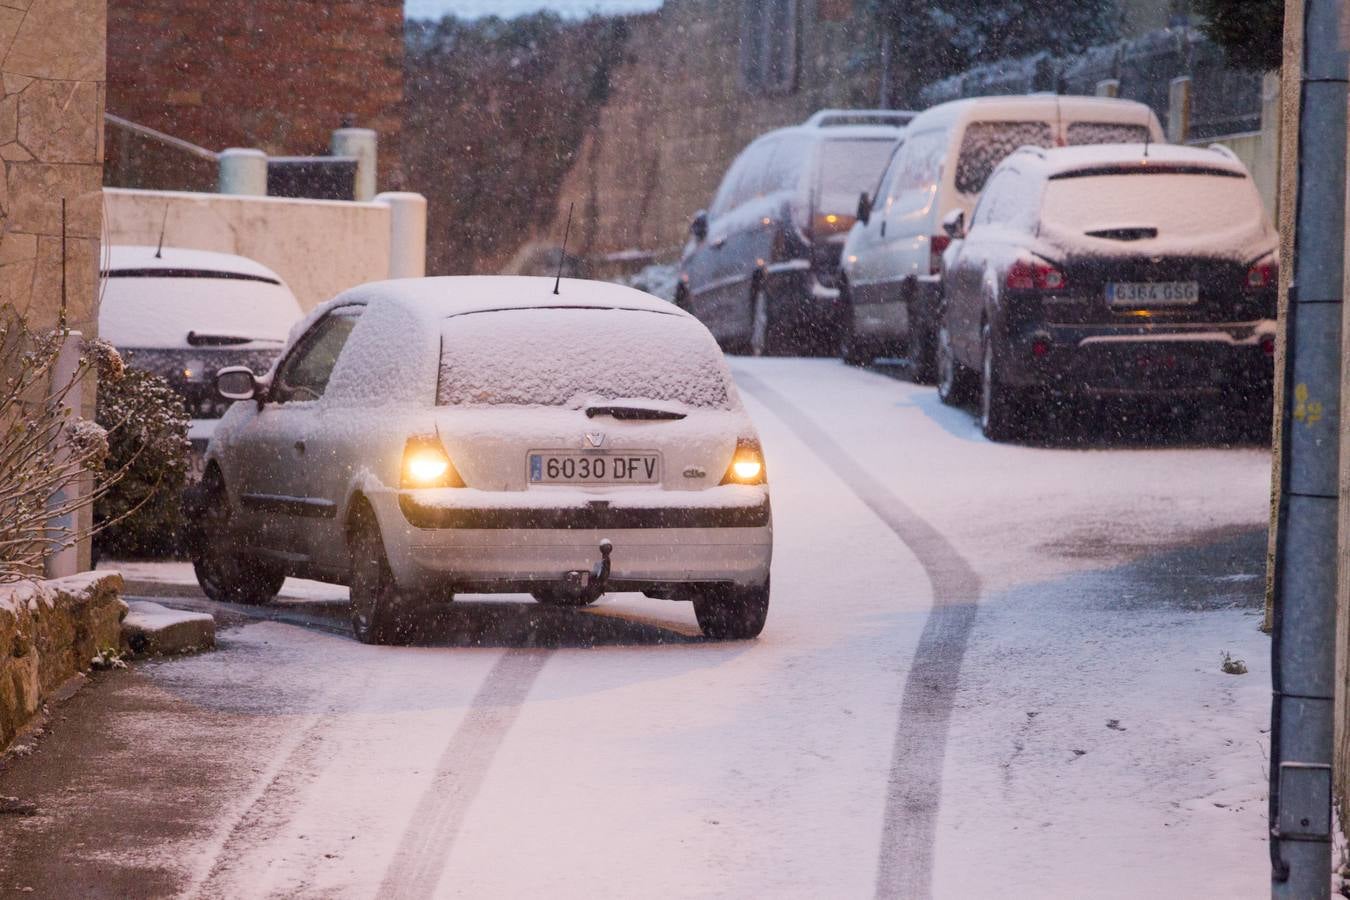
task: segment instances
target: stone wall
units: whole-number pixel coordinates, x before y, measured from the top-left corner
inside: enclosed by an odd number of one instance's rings
[[[230,4],[213,0],[108,0],[108,111],[215,151],[234,146],[255,147],[273,155],[327,155],[332,134],[349,116],[353,124],[380,132],[379,190],[400,189],[399,141],[403,95],[403,0],[242,0]]]
[[[96,333],[96,290],[101,228],[102,134],[105,67],[104,44],[105,0],[0,0],[0,80],[4,81],[0,107],[0,279],[0,305],[12,305],[37,329],[55,324],[62,301],[62,200],[66,202],[64,269],[68,323],[88,335]]]
[[[76,674],[89,670],[94,655],[105,649],[118,650],[121,645],[121,622],[128,609],[119,596],[123,583],[120,575],[87,573],[53,581],[0,586],[0,751],[6,747],[24,725],[36,714],[45,700]]]
[[[658,12],[631,18],[625,63],[612,73],[612,92],[598,124],[583,140],[578,160],[564,181],[557,220],[538,238],[557,244],[570,201],[577,205],[572,245],[583,255],[598,257],[631,249],[667,254],[683,243],[691,213],[708,204],[730,161],[754,138],[770,129],[801,122],[820,107],[874,107],[879,89],[878,44],[860,5],[827,0],[802,0],[799,5],[799,42],[794,83],[785,90],[766,92],[748,85],[742,73],[741,3],[714,0],[668,0]]]

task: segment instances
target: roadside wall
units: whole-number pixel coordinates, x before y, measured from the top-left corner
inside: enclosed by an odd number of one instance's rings
[[[54,692],[80,672],[88,671],[93,657],[102,649],[119,649],[121,640],[120,624],[128,609],[119,596],[123,580],[117,573],[89,573],[46,582],[24,582],[0,587],[0,750],[4,749]]]
[[[362,203],[108,188],[105,192],[108,235],[111,244],[156,244],[164,222],[166,245],[239,254],[257,260],[277,272],[289,285],[306,311],[344,290],[362,283],[390,277],[394,248],[391,233],[396,221],[389,205],[383,202]]]

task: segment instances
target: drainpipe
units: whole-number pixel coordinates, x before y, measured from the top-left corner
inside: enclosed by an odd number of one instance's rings
[[[1347,118],[1347,55],[1340,42],[1343,0],[1306,0],[1299,124],[1299,159],[1294,270],[1285,322],[1283,424],[1281,435],[1281,491],[1275,556],[1270,791],[1270,845],[1273,898],[1325,898],[1330,896],[1332,771],[1335,668],[1340,440],[1341,345],[1344,271]]]

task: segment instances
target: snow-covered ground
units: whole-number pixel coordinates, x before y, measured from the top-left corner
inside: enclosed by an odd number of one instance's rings
[[[769,626],[755,643],[703,642],[688,606],[621,594],[584,611],[544,608],[523,598],[461,598],[429,626],[421,647],[369,648],[337,633],[266,620],[221,632],[219,653],[157,664],[107,682],[106,708],[135,707],[137,716],[108,716],[106,745],[96,764],[44,772],[41,752],[0,776],[0,794],[43,793],[45,816],[22,820],[0,858],[0,881],[10,883],[15,859],[57,834],[90,834],[87,795],[120,768],[144,777],[117,797],[122,816],[169,803],[183,825],[156,840],[106,831],[59,874],[66,884],[103,884],[110,863],[199,896],[905,896],[973,897],[1258,896],[1268,892],[1264,826],[1268,645],[1259,626],[1270,457],[1263,450],[1120,444],[1091,450],[988,444],[966,414],[940,406],[932,390],[824,360],[737,360],[732,365],[765,444],[774,498],[776,550]],[[341,624],[343,590],[289,580],[281,605]],[[114,564],[132,583],[190,581],[187,566]],[[1222,674],[1222,653],[1245,660],[1249,675]],[[62,760],[59,731],[47,753]]]

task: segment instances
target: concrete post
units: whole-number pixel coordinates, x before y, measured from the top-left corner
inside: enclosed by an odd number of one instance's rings
[[[376,190],[377,153],[378,136],[374,130],[361,128],[342,128],[333,132],[331,142],[331,152],[333,156],[355,157],[357,161],[354,200],[361,202],[370,202],[375,198]]]
[[[390,251],[389,278],[419,278],[425,276],[426,264],[426,239],[427,201],[421,194],[407,192],[385,192],[375,197],[375,202],[388,206],[390,210]]]
[[[227,148],[219,154],[219,193],[224,194],[254,196],[267,196],[267,155],[260,150],[245,148]]]
[[[79,367],[82,333],[75,331],[68,333],[52,370],[52,389],[56,390],[75,379]],[[45,558],[45,577],[50,579],[64,577],[75,574],[79,571],[78,545],[73,544]],[[83,408],[83,381],[77,381],[63,399],[62,406],[66,411],[69,421],[74,421]],[[78,512],[71,512],[51,518],[49,525],[54,533],[72,535],[79,530]],[[84,488],[77,483],[62,488],[51,499],[52,506],[59,506],[69,501]],[[63,447],[57,447],[58,460],[64,459],[66,451]]]
[[[1104,79],[1097,82],[1095,88],[1095,95],[1099,97],[1106,97],[1115,98],[1119,96],[1120,81],[1117,79]]]
[[[1167,137],[1170,143],[1183,144],[1189,139],[1192,92],[1192,80],[1188,75],[1171,79],[1169,86],[1169,97],[1167,127]]]

